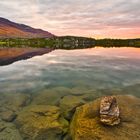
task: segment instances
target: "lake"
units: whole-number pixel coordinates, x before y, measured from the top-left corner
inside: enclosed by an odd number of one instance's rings
[[[73,96],[79,97],[83,96],[87,101],[91,101],[101,96],[108,95],[131,95],[135,96],[139,98],[140,96],[140,48],[100,48],[96,48],[77,50],[55,50],[47,54],[40,56],[36,56],[30,59],[18,61],[12,64],[5,66],[0,66],[0,110],[1,112],[9,110],[14,112],[17,115],[20,110],[26,106],[35,105],[50,105],[61,106],[61,100],[66,96],[70,96],[69,100],[73,100]],[[17,131],[16,127],[14,131],[10,129],[9,137],[13,136],[14,140],[16,140],[14,136],[16,135],[18,140],[22,139]],[[14,124],[12,122],[15,118],[10,120],[10,124]],[[6,131],[3,135],[7,135]],[[1,139],[1,133],[0,136]]]
[[[0,86],[1,92],[24,92],[28,91],[29,94],[33,92],[37,92],[44,89],[60,87],[73,88],[79,87],[87,89],[119,89],[127,87],[138,84],[140,84],[140,49],[134,48],[92,48],[94,49],[72,50],[56,50],[52,52],[45,55],[39,56],[34,57],[30,59],[16,62],[10,65],[1,67],[0,70]],[[132,93],[133,95],[140,96],[136,93]]]

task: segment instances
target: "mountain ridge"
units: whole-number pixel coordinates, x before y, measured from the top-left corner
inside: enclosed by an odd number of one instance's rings
[[[47,31],[40,29],[34,28],[24,24],[16,23],[2,17],[0,17],[0,38],[50,38],[55,36],[55,35]]]

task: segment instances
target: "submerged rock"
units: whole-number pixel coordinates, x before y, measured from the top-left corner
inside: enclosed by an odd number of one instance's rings
[[[83,105],[85,102],[82,98],[82,97],[75,96],[69,95],[70,96],[65,96],[65,97],[61,99],[59,105],[61,109],[61,111],[64,117],[68,120],[70,120],[72,117],[76,109],[76,107]]]
[[[15,112],[19,110],[23,107],[27,105],[30,101],[30,95],[19,93],[12,93],[14,94],[10,93],[3,93],[2,95],[1,93],[0,100],[0,109],[1,113],[4,109],[4,111],[8,110],[15,111]]]
[[[16,114],[12,111],[4,111],[6,112],[2,112],[1,115],[2,120],[9,122],[13,121],[16,117]]]
[[[46,89],[37,94],[38,95],[33,96],[33,99],[32,104],[37,105],[56,105],[60,102],[59,101],[62,97],[70,94],[70,90],[69,88],[61,87],[55,87],[57,88]]]
[[[0,120],[0,140],[23,140],[23,139],[20,134],[18,130],[17,130],[15,125],[12,123],[5,122]]]
[[[126,86],[122,89],[123,94],[124,93],[127,93],[131,95],[134,95],[140,98],[140,83],[137,83],[137,84]]]
[[[24,138],[24,139],[31,140],[61,140],[63,135],[65,135],[68,129],[68,122],[61,116],[59,108],[55,106],[43,105],[33,105],[26,107],[19,113],[17,118],[15,122],[21,133]]]
[[[140,131],[139,133],[140,127],[140,99],[132,96],[116,96],[116,98],[118,102],[120,110],[120,114],[121,122],[120,124],[112,127],[105,125],[103,125],[100,121],[100,106],[101,98],[98,98],[98,99],[94,101],[81,106],[77,108],[70,125],[70,134],[73,140],[120,140],[139,140],[140,138]]]
[[[30,95],[19,93],[1,93],[0,100],[0,119],[1,119],[7,122],[11,122],[14,121],[15,117],[16,118],[18,111],[19,111],[30,102]]]
[[[120,123],[119,113],[120,115],[120,113],[116,98],[113,96],[105,96],[107,97],[103,97],[101,100],[100,107],[100,118],[101,122],[107,125],[112,125],[110,126],[116,125]]]

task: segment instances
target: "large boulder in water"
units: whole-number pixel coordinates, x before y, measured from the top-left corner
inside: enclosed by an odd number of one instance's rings
[[[33,105],[26,107],[19,113],[17,118],[15,122],[21,133],[24,138],[24,139],[31,140],[61,140],[62,136],[67,132],[68,126],[68,122],[61,116],[59,108],[55,106],[37,105]]]
[[[92,102],[86,104],[77,108],[72,120],[70,127],[70,136],[71,134],[73,140],[120,140],[139,140],[140,138],[140,99],[132,96],[123,96],[119,95],[121,96],[116,96],[116,98],[118,102],[120,110],[120,114],[121,122],[119,125],[113,126],[109,126],[105,125],[100,122],[100,104],[101,98],[98,99]]]

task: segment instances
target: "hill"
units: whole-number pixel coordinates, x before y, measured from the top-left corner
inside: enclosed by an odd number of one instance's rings
[[[16,23],[4,18],[0,17],[0,38],[50,38],[54,36],[54,35],[47,31],[45,31],[41,29],[32,28],[32,27],[22,24]]]

